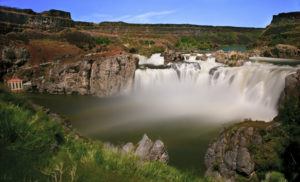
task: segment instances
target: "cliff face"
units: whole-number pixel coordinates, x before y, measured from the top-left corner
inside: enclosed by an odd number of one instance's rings
[[[58,10],[54,10],[46,11],[41,13],[37,13],[29,9],[20,9],[4,7],[0,6],[0,33],[4,34],[10,32],[15,31],[13,32],[18,32],[22,31],[26,29],[35,29],[55,31],[59,31],[67,27],[74,27],[77,25],[86,26],[90,26],[93,24],[89,23],[76,22],[72,20],[69,12],[60,11]]]
[[[278,15],[274,15],[271,23],[265,30],[262,34],[260,38],[261,40],[266,42],[267,44],[268,45],[273,46],[277,44],[287,44],[296,46],[300,49],[300,12],[292,12],[288,13],[282,13]]]
[[[116,95],[128,88],[130,88],[133,80],[134,74],[136,67],[137,60],[131,56],[125,55],[121,55],[108,58],[94,61],[90,60],[81,61],[76,63],[65,65],[59,65],[59,64],[51,66],[47,69],[45,77],[43,78],[33,80],[33,85],[38,91],[53,94],[76,94],[83,95],[90,94],[100,96],[109,96]]]
[[[206,175],[220,180],[231,181],[240,181],[236,179],[241,177],[254,179],[253,180],[259,182],[257,172],[260,172],[260,164],[255,163],[259,160],[258,154],[254,150],[259,149],[269,145],[269,138],[267,141],[264,137],[268,135],[271,136],[273,131],[277,129],[280,125],[280,123],[273,123],[255,122],[249,121],[251,122],[246,122],[235,125],[223,131],[215,142],[212,143],[208,149],[205,156],[205,163],[207,168]],[[273,155],[270,152],[269,155]]]
[[[274,15],[272,20],[271,24],[276,24],[293,23],[298,23],[296,22],[300,23],[300,12],[293,12],[289,13],[281,13],[277,15]]]

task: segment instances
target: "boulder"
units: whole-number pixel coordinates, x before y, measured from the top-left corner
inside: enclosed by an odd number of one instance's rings
[[[161,53],[161,56],[164,57],[164,64],[167,64],[171,62],[180,62],[184,61],[184,56],[180,53],[177,52],[173,50],[169,50],[169,51]]]
[[[135,152],[136,155],[140,156],[142,160],[147,161],[160,161],[164,163],[168,163],[169,159],[168,153],[165,147],[163,142],[161,140],[157,140],[153,143],[151,139],[150,140],[146,134],[145,133],[141,141],[139,141],[137,148]]]
[[[153,145],[152,139],[151,141],[145,133],[141,141],[139,141],[138,146],[135,152],[135,156],[136,155],[140,156],[143,160],[149,160],[150,158],[150,152]]]
[[[196,60],[206,61],[208,58],[206,55],[206,54],[201,55],[203,56],[196,56]]]
[[[136,146],[132,143],[131,142],[127,143],[121,147],[116,146],[108,142],[104,143],[104,147],[115,152],[119,152],[123,155],[127,154],[132,153],[137,156],[139,156],[142,161],[144,162],[151,161],[159,161],[164,163],[167,164],[169,160],[169,156],[166,148],[164,144],[161,140],[156,140],[154,143],[145,133],[142,138],[138,143]]]

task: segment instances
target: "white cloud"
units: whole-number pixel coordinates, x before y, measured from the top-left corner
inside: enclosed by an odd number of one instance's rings
[[[83,16],[76,18],[77,21],[81,21],[92,22],[97,23],[103,20],[104,19],[110,18],[109,17],[109,15],[103,14],[95,13],[89,16]]]
[[[122,21],[136,23],[152,23],[153,21],[153,19],[160,18],[161,18],[167,15],[174,13],[174,11],[161,11],[159,12],[149,12],[137,15],[131,16],[133,15],[127,15],[120,17],[111,19],[110,21]]]

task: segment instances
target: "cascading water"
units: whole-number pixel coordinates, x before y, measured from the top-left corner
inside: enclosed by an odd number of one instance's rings
[[[277,103],[285,83],[285,77],[294,72],[296,68],[285,66],[277,66],[269,64],[264,64],[248,62],[243,66],[239,67],[229,67],[215,62],[214,58],[210,57],[207,61],[196,61],[194,56],[190,56],[184,63],[169,63],[171,67],[167,69],[137,69],[135,74],[134,87],[137,98],[145,100],[141,107],[146,107],[154,116],[165,117],[198,117],[207,121],[222,121],[220,122],[246,119],[270,121],[277,115]],[[163,64],[162,57],[155,56],[139,64],[144,64],[155,63],[156,65]]]

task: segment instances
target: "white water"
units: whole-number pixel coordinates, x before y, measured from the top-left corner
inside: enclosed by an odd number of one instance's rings
[[[207,121],[225,122],[246,119],[270,121],[277,115],[277,103],[285,83],[285,77],[291,73],[295,72],[296,68],[285,66],[277,66],[269,64],[264,64],[247,62],[244,66],[238,67],[225,67],[221,64],[215,62],[214,58],[210,58],[206,61],[196,61],[194,56],[190,56],[188,63],[179,63],[171,64],[171,68],[167,69],[154,69],[136,70],[134,84],[135,91],[134,96],[137,100],[143,100],[139,107],[147,110],[148,114],[152,116],[155,120],[164,118],[191,117]],[[155,57],[158,55],[153,55],[150,59],[142,62],[157,64],[161,62],[161,57]],[[218,67],[214,71],[211,69]]]
[[[149,58],[148,58],[144,56],[138,55],[139,61],[139,65],[148,64],[159,65],[163,65],[164,63],[164,58],[160,56],[160,53],[156,53],[158,54],[154,54]]]

